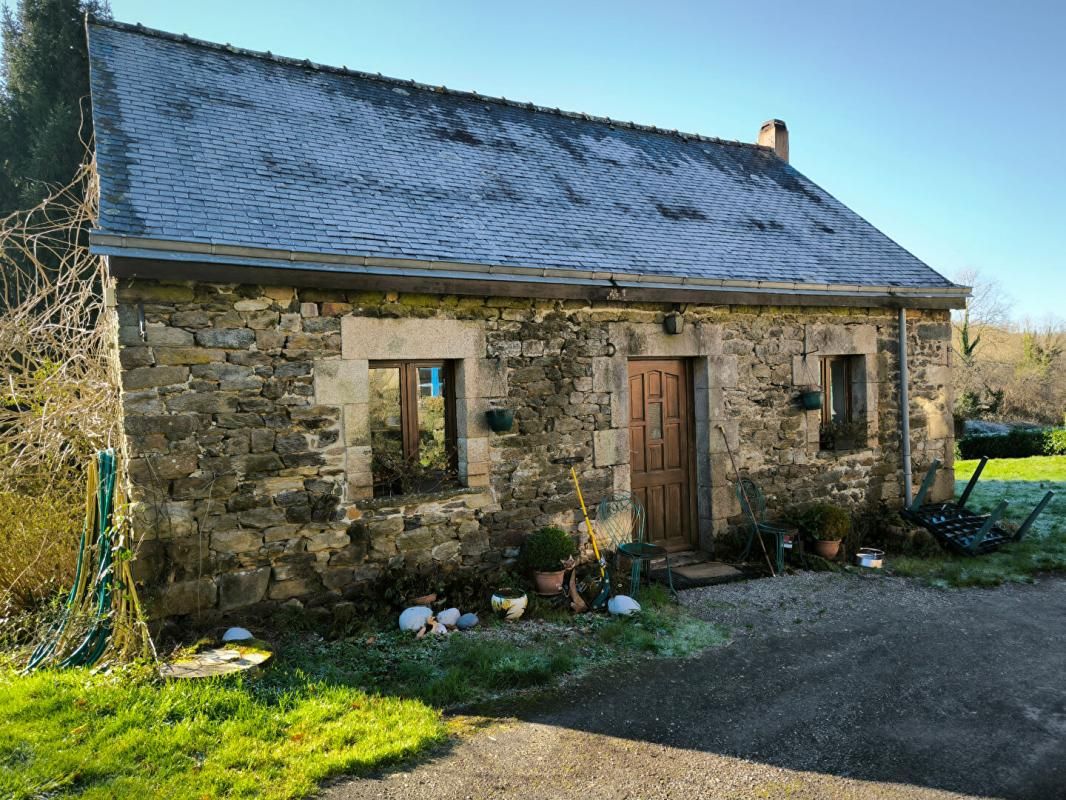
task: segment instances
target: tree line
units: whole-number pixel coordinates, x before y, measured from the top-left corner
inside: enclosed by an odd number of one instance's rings
[[[111,15],[105,0],[19,0],[14,8],[5,5],[0,21],[3,56],[0,66],[0,216],[33,207],[72,180],[85,158],[93,136],[89,95],[88,62],[84,20],[87,12],[100,16]]]
[[[1051,319],[1038,323],[1032,320],[1012,321],[1010,300],[998,283],[974,271],[968,271],[959,276],[959,282],[973,287],[973,294],[966,309],[956,314],[953,320],[955,359],[954,381],[956,422],[960,425],[967,420],[983,420],[1001,422],[1024,422],[1048,425],[1063,425],[1066,408],[1066,328],[1060,320]]]

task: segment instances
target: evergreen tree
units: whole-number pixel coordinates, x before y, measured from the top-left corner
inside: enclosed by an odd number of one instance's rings
[[[33,206],[49,195],[51,189],[69,182],[84,159],[92,131],[89,99],[88,62],[84,21],[85,11],[102,16],[110,14],[105,0],[19,0],[15,10],[5,6],[0,24],[4,54],[0,67],[0,214]]]

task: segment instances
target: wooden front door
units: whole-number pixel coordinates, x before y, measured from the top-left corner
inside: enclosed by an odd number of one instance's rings
[[[646,540],[673,549],[685,549],[693,545],[691,473],[692,422],[689,374],[686,361],[677,360],[637,360],[629,362],[631,477],[632,492],[646,509]]]

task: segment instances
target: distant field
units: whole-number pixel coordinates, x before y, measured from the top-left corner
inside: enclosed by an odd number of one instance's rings
[[[1066,482],[1066,456],[1036,456],[1022,459],[998,459],[990,460],[982,473],[981,481],[1023,481],[1028,482],[1037,481]],[[956,480],[969,480],[979,463],[979,460],[960,460],[955,462]]]

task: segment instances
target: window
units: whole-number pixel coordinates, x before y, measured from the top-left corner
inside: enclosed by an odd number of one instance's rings
[[[374,496],[383,496],[431,491],[455,484],[456,466],[453,372],[450,362],[419,362],[371,362],[369,366],[369,428],[371,441]]]
[[[864,400],[865,394],[865,381],[864,358],[860,356],[834,356],[821,359],[821,387],[823,394],[821,416],[821,448],[828,450],[845,450],[865,446],[866,433]]]

